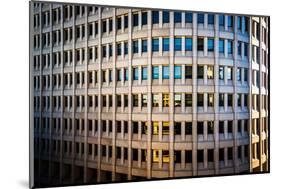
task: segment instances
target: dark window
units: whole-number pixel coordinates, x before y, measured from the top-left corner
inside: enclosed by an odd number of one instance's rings
[[[203,106],[204,101],[204,97],[203,99],[204,95],[202,94],[197,94],[197,106]]]
[[[219,121],[219,132],[220,134],[224,134],[224,121]]]
[[[199,13],[198,15],[197,13],[197,23],[200,24],[204,24],[204,14]]]
[[[192,107],[192,94],[185,94],[185,106],[188,107]]]
[[[214,51],[214,39],[208,39],[208,51]]]
[[[167,38],[163,38],[163,51],[169,51],[169,44],[170,46],[169,41],[171,39]]]
[[[197,69],[197,79],[203,79],[204,75],[204,67],[202,66],[198,66]]]
[[[208,14],[208,24],[213,25],[214,23],[214,15],[212,14]]]
[[[181,23],[181,12],[174,12],[174,23]]]
[[[133,16],[133,26],[138,26],[138,13],[134,13]]]
[[[193,18],[193,14],[191,13],[185,13],[185,22],[188,23],[192,23]]]
[[[147,40],[142,40],[142,52],[147,52]]]
[[[186,66],[185,69],[185,78],[188,79],[192,79],[192,66]]]
[[[181,51],[181,47],[182,39],[180,37],[176,37],[174,40],[174,50],[177,51]]]
[[[169,11],[163,11],[163,23],[169,23]]]
[[[124,28],[128,28],[128,16],[127,14],[124,18]]]
[[[202,38],[198,38],[197,41],[197,50],[199,51],[203,51],[204,49],[204,39]]]
[[[174,134],[176,135],[180,135],[181,133],[181,122],[175,122],[174,129]]]
[[[232,105],[233,97],[232,99],[232,94],[228,94],[228,106],[231,107]]]
[[[204,160],[204,151],[202,150],[197,150],[197,161],[198,163],[202,163]]]
[[[228,27],[233,27],[233,16],[228,16]]]
[[[138,53],[138,40],[134,40],[136,41],[133,41],[133,53]]]
[[[192,135],[192,122],[185,122],[185,135]]]
[[[225,22],[224,21],[224,15],[219,15],[219,26],[224,26]]]
[[[147,25],[147,12],[142,12],[142,25]]]
[[[232,121],[228,121],[227,124],[228,122],[228,131],[226,132],[231,133],[232,133],[232,131],[233,125],[232,127],[233,123]]]
[[[192,163],[192,150],[187,150],[189,151],[185,151],[185,163]]]
[[[181,163],[181,151],[175,150],[174,152],[174,156],[175,158],[174,163]]]
[[[117,30],[121,29],[121,17],[118,17],[117,20]]]
[[[204,129],[204,122],[197,122],[197,132],[198,136],[199,134],[203,135]]]
[[[233,148],[231,147],[229,148],[227,148],[228,160],[232,160],[233,158]]]
[[[224,94],[219,94],[219,105],[220,107],[224,106]]]
[[[185,38],[185,50],[188,51],[192,51],[192,38]]]
[[[220,148],[219,151],[219,161],[224,161],[224,148]]]
[[[158,24],[159,22],[159,11],[152,11],[152,24]]]
[[[133,122],[133,133],[136,134],[138,133],[138,122]]]
[[[207,154],[208,152],[208,162],[213,162],[214,160],[214,150],[212,149],[208,149]]]
[[[213,121],[209,121],[207,122],[208,130],[208,134],[214,134],[214,122]]]
[[[159,51],[159,39],[157,38],[153,38],[152,41],[152,51],[154,52]]]

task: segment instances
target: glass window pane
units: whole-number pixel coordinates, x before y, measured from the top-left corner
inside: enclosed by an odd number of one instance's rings
[[[232,54],[233,52],[233,42],[229,40],[228,41],[228,54]]]
[[[169,66],[163,66],[163,79],[169,79]]]
[[[208,14],[208,24],[212,24],[213,26],[214,22],[214,15],[212,14]]]
[[[147,25],[147,12],[142,12],[142,25]]]
[[[181,107],[181,94],[175,94],[174,97],[174,106],[177,107]]]
[[[163,94],[162,101],[163,99],[163,104],[162,102],[163,107],[169,107],[169,94]]]
[[[239,68],[237,68],[237,81],[241,81],[241,69]]]
[[[153,94],[152,96],[153,100],[152,98],[153,102],[152,103],[153,107],[159,107],[159,94]]]
[[[142,70],[142,80],[147,80],[147,67],[143,67]]]
[[[163,51],[169,51],[169,38],[163,38]]]
[[[174,66],[174,78],[177,79],[181,79],[181,66]]]
[[[185,106],[188,107],[192,107],[192,94],[185,94]]]
[[[158,79],[159,77],[159,67],[157,66],[153,66],[153,79]]]
[[[192,66],[186,66],[185,69],[185,78],[188,79],[192,79]]]
[[[147,52],[147,40],[142,40],[142,52]]]
[[[133,26],[138,26],[138,13],[134,13],[133,16]]]
[[[204,49],[204,39],[202,38],[197,38],[197,50],[199,51],[203,51]]]
[[[174,12],[174,23],[181,23],[181,12]]]
[[[204,14],[199,13],[198,15],[197,13],[197,23],[200,24],[204,24]]]
[[[123,70],[125,71],[125,81],[128,81],[129,73],[128,69]]]
[[[204,67],[202,66],[198,66],[197,69],[197,78],[199,79],[203,79],[204,75]]]
[[[192,51],[192,38],[185,38],[185,50],[188,51]]]
[[[181,38],[177,37],[179,38],[175,38],[174,41],[174,50],[177,51],[181,51],[181,42],[182,44]]]
[[[154,52],[159,51],[159,39],[158,38],[154,38],[153,40],[152,38],[152,51]]]
[[[219,15],[219,26],[224,26],[224,15]]]
[[[228,16],[228,27],[232,27],[233,25],[233,16]]]
[[[207,66],[207,78],[210,79],[214,79],[214,67],[212,66]]]
[[[219,53],[224,53],[224,40],[223,39],[219,39]]]
[[[214,39],[208,39],[208,51],[214,51]]]
[[[138,68],[136,67],[137,68],[133,68],[133,75],[134,73],[133,78],[134,80],[138,80]]]
[[[222,80],[224,79],[224,68],[225,67],[221,66],[219,68],[219,79]]]
[[[138,40],[134,40],[136,41],[133,41],[133,53],[138,53]]]
[[[163,23],[169,23],[169,11],[163,11]]]
[[[152,11],[152,24],[158,24],[159,22],[159,11]]]
[[[232,80],[232,70],[229,66],[227,69],[227,78],[228,80]]]
[[[185,22],[188,23],[192,23],[193,18],[193,14],[191,13],[185,13]]]
[[[204,101],[203,96],[204,98],[203,94],[197,94],[197,106],[203,106]]]

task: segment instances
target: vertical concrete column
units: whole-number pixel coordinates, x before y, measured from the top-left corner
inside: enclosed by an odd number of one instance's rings
[[[139,22],[138,26],[138,30],[141,30],[142,26],[142,11],[139,11],[138,14],[138,24]],[[140,51],[139,50],[139,52],[140,52]]]
[[[162,28],[163,26],[163,11],[159,11],[159,28]],[[170,21],[171,23],[171,20]]]
[[[170,75],[169,82],[169,126],[169,160],[170,158],[169,165],[169,177],[174,177],[174,82],[175,84],[174,77],[174,58],[175,54],[174,47],[174,37],[175,33],[174,28],[174,12],[170,11],[170,49],[169,54],[170,52],[169,63],[169,71]]]
[[[197,130],[197,64],[198,62],[197,55],[197,14],[195,13],[193,13],[193,22],[192,39],[193,43],[192,50],[193,48],[192,54],[193,52],[192,63],[192,174],[193,176],[197,176]]]

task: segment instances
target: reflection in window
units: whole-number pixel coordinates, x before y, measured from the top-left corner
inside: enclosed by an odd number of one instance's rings
[[[204,24],[204,14],[198,13],[197,16],[197,23],[200,24]]]
[[[133,78],[134,80],[138,80],[138,67],[134,67],[136,68],[133,68]]]
[[[214,79],[214,67],[212,66],[207,66],[207,78],[210,79]]]
[[[227,70],[227,78],[228,80],[232,80],[232,68],[228,67]]]
[[[170,46],[169,42],[169,38],[163,38],[163,51],[169,51],[169,44]]]
[[[185,51],[192,51],[192,38],[185,38]]]
[[[225,24],[224,19],[224,15],[220,14],[222,15],[219,15],[219,26],[224,26],[224,22]]]
[[[147,80],[147,67],[143,67],[142,70],[142,80]]]
[[[165,135],[169,135],[169,122],[162,122],[162,134]],[[163,152],[164,152],[164,151],[163,150]],[[167,150],[167,152],[168,152],[168,151]]]
[[[224,67],[223,66],[219,66],[219,78],[220,80],[224,80]]]
[[[219,39],[219,53],[224,53],[224,39]]]
[[[175,94],[174,97],[174,106],[177,107],[181,107],[181,94]]]
[[[152,51],[155,52],[159,51],[159,39],[157,38],[153,38],[152,41]]]
[[[214,105],[214,94],[208,94],[208,100],[207,98],[208,102],[208,105],[209,107],[213,107]]]
[[[237,68],[237,81],[241,81],[241,68]]]
[[[169,23],[169,11],[163,11],[163,23]]]
[[[147,52],[147,40],[142,40],[142,52]]]
[[[155,79],[159,79],[159,67],[157,66],[153,66],[152,70],[153,74],[152,78]]]
[[[208,24],[213,25],[214,23],[214,15],[212,14],[208,14]]]
[[[185,15],[185,22],[188,23],[192,23],[193,18],[193,14],[191,13],[186,12]]]
[[[185,106],[188,107],[192,107],[192,94],[185,94]]]
[[[174,66],[174,79],[181,79],[181,66]]]
[[[176,37],[174,40],[174,50],[177,51],[181,51],[181,45],[182,41],[180,37]]]
[[[181,23],[181,12],[174,12],[174,23]]]
[[[141,100],[142,104],[141,103],[142,107],[146,107],[147,105],[147,95],[146,94],[142,94],[142,102]]]
[[[133,53],[138,53],[138,40],[134,40],[136,41],[133,41]]]
[[[152,94],[152,103],[153,107],[159,107],[159,94]]]
[[[208,42],[208,49],[209,53],[210,51],[214,51],[214,39],[210,39],[209,37]]]
[[[159,22],[159,11],[152,11],[152,24],[158,24]]]
[[[228,41],[227,45],[228,43],[228,54],[232,54],[233,52],[233,42],[229,40]]]
[[[162,101],[164,102],[162,103],[163,107],[169,107],[169,94],[163,94]]]

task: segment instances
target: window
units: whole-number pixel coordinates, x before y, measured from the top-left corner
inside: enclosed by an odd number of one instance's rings
[[[246,68],[244,68],[244,81],[248,81],[248,69]]]
[[[208,50],[209,52],[214,51],[214,39],[208,39]]]
[[[227,70],[227,78],[228,80],[232,80],[232,68],[228,67]]]
[[[185,38],[185,50],[188,51],[192,51],[192,38]]]
[[[237,94],[237,106],[240,107],[241,107],[241,99],[242,101],[241,97],[242,95],[241,94]]]
[[[133,107],[137,107],[138,105],[138,95],[137,94],[133,94]]]
[[[138,80],[138,68],[136,67],[134,68],[133,69],[133,80]]]
[[[202,66],[198,66],[197,71],[197,79],[203,79],[204,75],[204,67]]]
[[[133,16],[133,26],[138,26],[138,13],[134,13]]]
[[[147,52],[147,40],[142,40],[142,52]]]
[[[248,57],[246,56],[248,56],[248,44],[246,43],[244,43],[244,56]]]
[[[219,121],[219,132],[220,134],[224,134],[224,121]]]
[[[169,11],[163,11],[163,23],[169,23]]]
[[[192,94],[185,94],[185,106],[188,107],[192,107]]]
[[[176,37],[174,40],[174,50],[177,51],[181,51],[181,47],[182,39],[180,37]]]
[[[185,122],[185,135],[192,135],[192,122]]]
[[[152,41],[152,51],[155,52],[159,51],[159,39],[157,38],[153,38]]]
[[[219,66],[219,78],[220,80],[224,80],[224,67],[223,66]]]
[[[220,148],[219,151],[219,161],[224,161],[224,148]]]
[[[153,73],[152,78],[155,79],[159,79],[159,67],[157,66],[153,66],[152,71]]]
[[[181,79],[181,66],[174,66],[174,79]]]
[[[224,39],[219,39],[219,53],[224,53]]]
[[[213,162],[214,160],[214,150],[212,149],[208,149],[207,154],[208,152],[208,162]]]
[[[163,94],[162,101],[163,99],[163,104],[162,102],[163,107],[169,107],[169,94]]]
[[[127,81],[128,81],[129,73],[128,68],[124,69],[125,74],[124,72],[125,77],[124,80]]]
[[[147,25],[147,12],[142,12],[141,17],[142,15],[142,25]]]
[[[241,50],[242,42],[238,41],[237,44],[237,52],[240,57],[241,55]]]
[[[141,100],[142,104],[141,103],[142,107],[146,107],[147,105],[147,95],[146,94],[142,94],[142,100],[141,98],[142,102]]]
[[[147,67],[143,67],[142,70],[142,80],[147,80]]]
[[[224,24],[224,15],[219,15],[219,26],[224,26],[225,22]]]
[[[241,68],[237,68],[237,81],[241,81]]]
[[[134,40],[136,41],[133,41],[133,53],[138,53],[138,40]]]
[[[189,151],[185,151],[185,163],[192,163],[192,150],[187,150]]]
[[[214,15],[212,14],[208,14],[208,24],[213,25],[214,23]]]
[[[233,16],[228,16],[228,25],[229,29],[231,27],[233,27]]]
[[[159,11],[152,11],[152,24],[158,24],[159,22]]]
[[[117,44],[117,55],[120,56],[121,54],[121,43]]]
[[[198,38],[197,41],[197,50],[199,51],[203,51],[204,49],[204,39],[202,38]]]
[[[124,20],[124,28],[128,28],[128,15],[125,15]]]
[[[214,105],[214,94],[208,94],[208,105],[209,107],[213,107]]]
[[[232,107],[232,103],[233,99],[232,98],[232,94],[228,94],[227,99],[229,108],[230,107]]]
[[[224,94],[221,94],[220,92],[219,97],[219,105],[220,107],[224,106]]]
[[[246,94],[244,94],[244,106],[247,107],[248,105],[248,95]]]
[[[169,66],[163,66],[163,79],[169,79]]]
[[[192,79],[192,66],[185,66],[185,78],[188,79]]]
[[[155,107],[159,107],[159,94],[152,94],[152,106]]]
[[[232,54],[233,52],[233,42],[229,40],[228,41],[227,45],[228,43],[228,54]]]
[[[180,135],[181,133],[181,122],[175,122],[174,129],[174,131],[175,135]]]
[[[197,23],[200,24],[204,24],[204,14],[198,13],[197,16]]]
[[[188,23],[192,23],[193,18],[193,14],[191,13],[186,12],[185,15],[185,22]]]
[[[128,42],[124,42],[124,54],[127,55],[128,53]]]
[[[118,17],[117,20],[117,30],[120,30],[121,28],[121,17]],[[98,28],[98,27],[97,26],[97,28]]]
[[[162,125],[162,131],[163,135],[169,135],[169,122],[163,122]]]
[[[174,106],[177,107],[181,107],[181,94],[175,94],[174,97]]]
[[[204,95],[202,94],[197,94],[197,106],[203,106],[204,100]]]
[[[233,149],[234,148],[230,147],[228,149],[227,147],[228,160],[232,160],[233,158]]]
[[[203,135],[204,129],[204,122],[197,122],[197,134],[200,135],[200,134]]]
[[[214,79],[214,67],[212,66],[207,66],[207,78],[210,79]]]
[[[174,23],[181,23],[181,12],[174,12]]]
[[[117,81],[121,81],[122,79],[122,71],[121,70],[117,70]]]
[[[169,51],[169,38],[163,38],[163,51]]]

